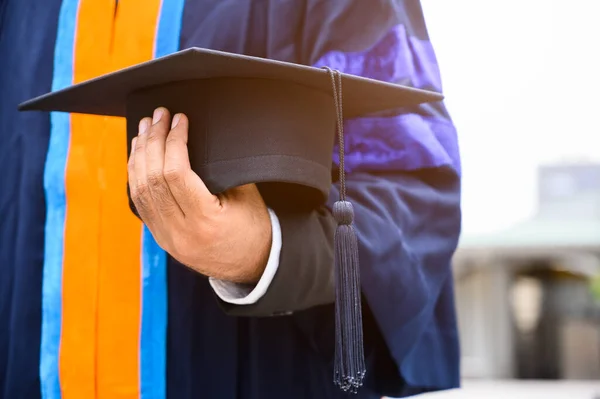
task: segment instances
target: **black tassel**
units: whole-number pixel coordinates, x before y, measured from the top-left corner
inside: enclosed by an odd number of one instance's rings
[[[366,370],[364,358],[360,274],[357,237],[353,226],[354,212],[352,204],[346,200],[345,172],[344,167],[344,149],[341,74],[326,67],[330,74],[333,87],[333,94],[337,117],[337,126],[340,163],[339,167],[340,179],[340,200],[334,203],[333,215],[338,225],[336,229],[334,240],[335,253],[334,257],[335,279],[335,346],[334,369],[334,383],[346,392],[356,393],[362,385]]]
[[[336,337],[334,371],[334,382],[344,391],[356,392],[361,385],[366,371],[364,358],[362,320],[360,278],[360,274],[358,258],[358,244],[356,234],[352,225],[354,214],[352,204],[347,201],[337,201],[334,205],[333,214],[338,224],[335,234],[334,242],[335,248],[335,291]]]

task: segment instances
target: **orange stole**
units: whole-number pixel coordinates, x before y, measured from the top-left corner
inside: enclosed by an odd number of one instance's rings
[[[98,398],[137,398],[140,394],[140,365],[139,361],[141,316],[141,248],[142,225],[129,209],[126,191],[127,179],[127,157],[125,120],[121,118],[109,118],[102,139],[102,167],[106,184],[103,189],[101,230],[102,244],[100,255],[101,263],[98,344]],[[116,18],[111,65],[112,70],[120,69],[152,59],[156,28],[160,11],[160,0],[120,0]]]
[[[99,257],[101,244],[99,239],[101,190],[98,183],[101,158],[99,138],[104,128],[103,118],[91,116],[71,114],[71,137],[66,169],[66,210],[63,269],[63,313],[59,365],[62,396],[66,399],[96,398],[96,342],[97,326]],[[79,4],[74,50],[74,84],[105,73],[110,46],[114,0],[81,0]]]
[[[141,309],[141,239],[142,225],[129,210],[126,193],[127,185],[125,127],[124,119],[72,114],[71,119],[71,138],[66,172],[67,212],[65,226],[65,246],[63,268],[63,316],[59,367],[63,398],[138,398],[140,389],[139,372],[139,352]],[[74,62],[74,83],[80,82],[152,58],[156,27],[160,10],[160,0],[121,0],[115,13],[115,0],[80,0],[75,39]]]

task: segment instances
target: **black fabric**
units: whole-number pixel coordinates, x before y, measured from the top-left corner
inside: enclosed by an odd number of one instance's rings
[[[323,291],[323,281],[332,281],[332,236],[335,223],[330,211],[331,204],[320,211],[307,213],[302,217],[291,217],[280,211],[284,240],[279,268],[267,295],[254,305],[234,306],[209,300],[211,290],[206,279],[174,263],[170,265],[169,320],[169,364],[185,363],[187,367],[168,374],[171,397],[192,398],[202,392],[199,386],[182,391],[179,385],[194,379],[207,379],[211,390],[219,376],[231,372],[231,364],[222,362],[219,351],[238,367],[235,380],[242,398],[278,397],[295,398],[346,398],[332,383],[333,371],[334,316],[332,285]],[[453,330],[453,311],[436,323],[432,311],[446,314],[453,303],[446,295],[438,297],[434,290],[438,284],[446,285],[448,276],[437,269],[443,266],[437,262],[452,248],[458,236],[456,224],[460,200],[455,176],[434,171],[420,173],[389,173],[377,175],[361,174],[349,177],[348,196],[355,206],[363,286],[364,337],[367,372],[364,386],[355,398],[379,398],[383,395],[405,396],[437,389],[433,386],[416,384],[405,379],[397,359],[408,355],[391,351],[389,331],[400,326],[408,330],[400,339],[407,351],[423,339],[430,339],[428,331],[438,328],[449,335]],[[453,351],[438,354],[439,363],[430,365],[424,357],[422,366],[436,371],[457,354]],[[393,282],[406,278],[399,286],[383,284],[376,276],[383,273]],[[430,282],[416,281],[415,269],[419,269],[418,276],[439,274]],[[286,234],[295,226],[310,234]],[[203,348],[192,355],[183,350],[189,346]],[[220,308],[229,314],[242,317],[224,317],[215,312]],[[329,198],[337,198],[338,185],[334,184]],[[428,296],[425,303],[408,298]],[[215,361],[221,371],[205,365]],[[385,315],[393,313],[401,317],[388,320]],[[211,327],[203,323],[204,317],[210,317]],[[288,310],[297,310],[292,314],[278,315]],[[205,349],[209,340],[212,344],[211,350]],[[437,341],[431,340],[429,344],[436,347]],[[297,250],[305,251],[299,259]]]
[[[60,2],[54,1],[44,2],[43,6],[27,0],[0,0],[0,169],[2,173],[0,188],[0,398],[36,398],[40,396],[39,373],[42,272],[43,267],[44,225],[46,214],[43,184],[44,165],[49,138],[50,120],[48,113],[19,113],[15,107],[19,102],[51,90],[53,54]]]

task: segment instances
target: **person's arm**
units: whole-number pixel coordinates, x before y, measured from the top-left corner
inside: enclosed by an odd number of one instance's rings
[[[254,284],[241,284],[209,277],[209,283],[219,299],[226,303],[234,305],[248,305],[253,304],[263,297],[268,290],[278,270],[282,243],[282,237],[279,219],[276,214],[272,209],[268,209],[271,225],[272,237],[271,246],[267,262],[263,272],[258,282]]]
[[[262,295],[242,304],[224,300],[222,296],[223,292],[217,293],[220,304],[229,315],[242,316],[260,316],[285,315],[315,306],[333,302],[334,295],[333,270],[333,236],[336,224],[328,208],[324,207],[314,210],[292,210],[294,207],[269,204],[276,215],[279,223],[281,238],[281,247],[276,270],[266,290],[262,291]],[[270,257],[269,262],[275,261]]]
[[[437,239],[442,244],[426,250],[434,251],[445,249],[449,259],[457,240],[461,220],[455,218],[458,211],[458,193],[453,189],[446,193],[414,177],[412,173],[397,173],[347,175],[348,196],[355,208],[356,218],[355,225],[361,250],[360,257],[363,285],[369,282],[369,278],[380,259],[375,257],[394,249],[401,251],[412,240]],[[273,206],[278,219],[281,233],[281,249],[277,269],[266,290],[250,303],[239,304],[218,300],[227,314],[238,316],[265,316],[285,314],[333,302],[334,296],[333,267],[333,239],[336,223],[330,210],[333,203],[338,198],[338,184],[333,184],[329,204],[313,211],[294,211],[281,207]],[[427,222],[429,227],[418,234],[409,232],[418,226],[403,225],[403,221]],[[429,221],[426,216],[447,205],[447,215],[440,214],[439,220]],[[432,237],[436,232],[436,224],[446,224],[447,236]],[[406,255],[398,252],[397,263],[402,263]],[[439,184],[448,184],[457,178],[448,172],[448,182]],[[420,212],[411,215],[413,207],[419,208]],[[394,273],[388,271],[392,277]]]
[[[411,172],[358,173],[347,176],[347,195],[355,209],[355,226],[358,237],[364,312],[365,350],[368,362],[366,386],[390,396],[456,386],[458,377],[458,357],[452,292],[451,257],[456,248],[460,229],[460,179],[450,166]],[[240,306],[221,302],[223,309],[231,316],[269,316],[294,311],[293,317],[313,347],[328,361],[333,360],[334,317],[333,302],[333,235],[335,225],[329,209],[337,197],[337,185],[333,185],[328,206],[309,214],[299,215],[279,213],[283,243],[278,271],[265,295],[254,304]]]

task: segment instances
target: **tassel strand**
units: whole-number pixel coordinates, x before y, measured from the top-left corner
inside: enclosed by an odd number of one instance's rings
[[[334,383],[339,386],[342,391],[356,393],[362,385],[366,370],[364,355],[360,276],[357,236],[353,226],[354,212],[352,204],[346,200],[346,188],[344,162],[344,147],[341,74],[326,67],[332,80],[334,104],[336,109],[339,152],[339,164],[340,198],[333,205],[333,216],[337,223],[334,239],[335,297],[335,344],[334,367]]]

